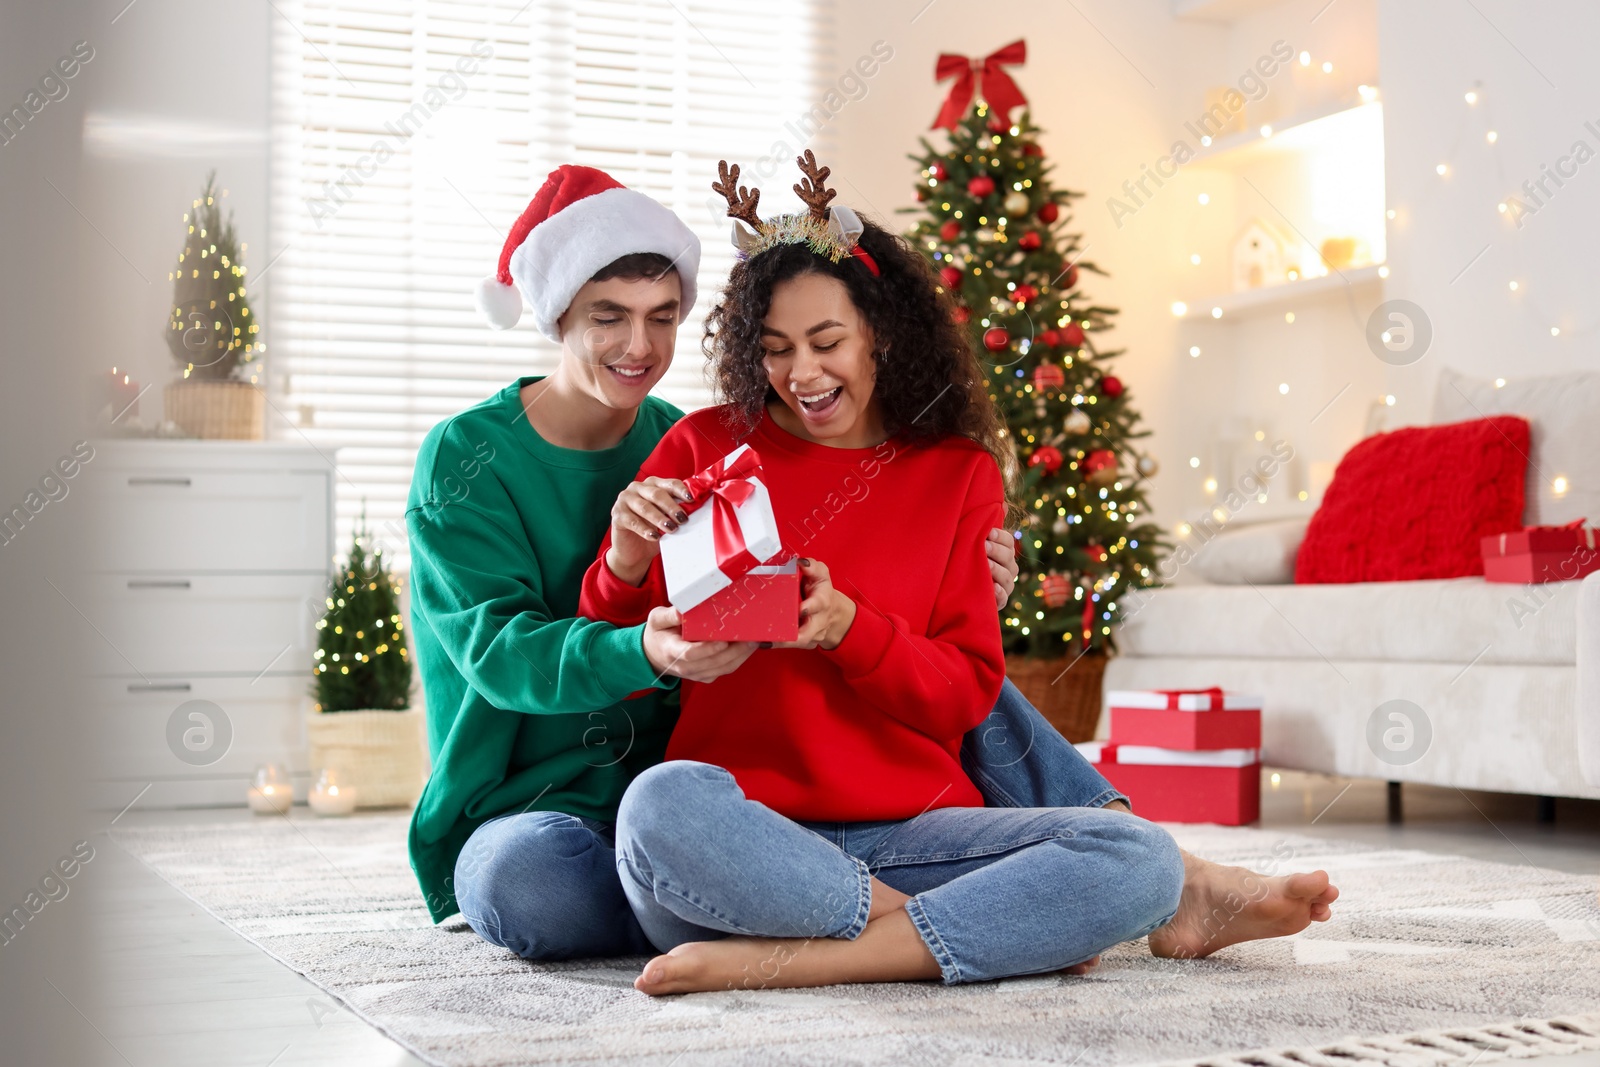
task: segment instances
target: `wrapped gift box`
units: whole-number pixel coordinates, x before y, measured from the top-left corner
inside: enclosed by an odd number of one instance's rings
[[[757,566],[727,587],[682,614],[682,635],[686,640],[769,641],[793,641],[798,637],[801,586],[797,561],[792,558],[783,564]]]
[[[690,518],[661,539],[661,555],[669,602],[684,615],[684,636],[691,640],[795,640],[799,630],[799,575],[796,567],[785,570],[780,537],[768,490],[760,479],[760,457],[746,444],[685,482],[694,499],[684,507]]]
[[[1262,698],[1227,692],[1215,688],[1203,690],[1162,690],[1110,691],[1107,696],[1110,713],[1110,741],[1117,744],[1150,746],[1181,750],[1260,748]]]
[[[1076,746],[1118,790],[1129,797],[1134,811],[1143,818],[1161,822],[1243,825],[1259,820],[1261,771],[1258,748],[1239,748],[1208,751],[1183,751],[1149,746],[1088,742]]]
[[[1541,526],[1484,537],[1480,540],[1486,581],[1524,584],[1578,579],[1600,568],[1600,542],[1594,528],[1583,526],[1583,519],[1564,526]]]

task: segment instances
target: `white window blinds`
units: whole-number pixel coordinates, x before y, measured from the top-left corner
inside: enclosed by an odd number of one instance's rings
[[[699,346],[701,322],[732,262],[727,223],[709,190],[719,157],[745,162],[748,176],[770,189],[761,206],[771,213],[792,199],[792,155],[810,145],[826,160],[828,125],[814,121],[832,51],[830,4],[753,0],[277,0],[274,6],[274,181],[267,331],[274,432],[338,451],[338,533],[342,551],[361,508],[403,567],[402,515],[416,448],[435,422],[481,399],[521,374],[548,373],[558,349],[537,334],[527,313],[516,329],[497,334],[482,323],[473,306],[472,287],[493,270],[505,235],[549,170],[566,161],[597,166],[675,209],[704,242],[698,307],[680,330],[677,359],[657,394],[688,410],[711,402]]]

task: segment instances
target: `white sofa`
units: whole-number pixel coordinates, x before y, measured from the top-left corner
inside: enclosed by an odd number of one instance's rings
[[[1483,578],[1327,585],[1262,584],[1261,567],[1243,566],[1235,584],[1174,584],[1125,599],[1118,654],[1107,665],[1105,689],[1219,686],[1264,696],[1263,761],[1272,766],[1394,781],[1549,796],[1600,798],[1600,577],[1532,586],[1487,583]],[[1600,525],[1600,435],[1592,424],[1600,405],[1576,402],[1600,397],[1600,375],[1569,375],[1502,388],[1444,373],[1434,410],[1435,423],[1502,412],[1525,414],[1534,426],[1528,524],[1559,524],[1583,515]],[[1416,713],[1394,700],[1410,701],[1425,720],[1432,739],[1389,747],[1381,739],[1396,708],[1416,719]],[[1263,535],[1247,528],[1225,531],[1201,552],[1227,548],[1227,539]],[[1553,496],[1549,486],[1558,471],[1568,479]],[[1461,415],[1457,394],[1471,410]]]

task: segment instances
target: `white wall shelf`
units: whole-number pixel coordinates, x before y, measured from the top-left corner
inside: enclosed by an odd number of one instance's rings
[[[1387,272],[1382,264],[1373,264],[1316,277],[1253,289],[1217,295],[1210,298],[1189,303],[1187,317],[1204,320],[1213,317],[1212,308],[1222,308],[1222,320],[1294,310],[1296,304],[1338,295],[1349,288],[1370,286],[1379,283]]]
[[[1382,107],[1374,87],[1368,87],[1370,97],[1359,95],[1330,102],[1297,113],[1280,121],[1264,125],[1272,132],[1265,136],[1260,126],[1224,135],[1196,153],[1191,165],[1227,168],[1255,161],[1269,154],[1302,151],[1314,148],[1329,138],[1344,135],[1365,126],[1376,127],[1381,142]]]

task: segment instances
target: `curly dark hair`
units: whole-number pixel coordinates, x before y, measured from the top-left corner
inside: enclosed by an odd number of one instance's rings
[[[734,434],[744,436],[759,422],[769,401],[778,400],[763,366],[762,323],[770,308],[773,290],[779,282],[809,274],[822,274],[840,280],[877,340],[875,395],[881,402],[887,430],[914,442],[927,442],[949,435],[962,435],[984,446],[996,458],[1010,495],[1015,488],[1016,458],[990,397],[982,367],[965,334],[952,317],[953,305],[940,293],[932,268],[905,240],[866,218],[859,245],[877,264],[881,274],[875,277],[862,261],[847,255],[836,264],[803,243],[778,245],[734,265],[719,301],[707,316],[702,346],[710,361],[718,400],[729,406]]]

